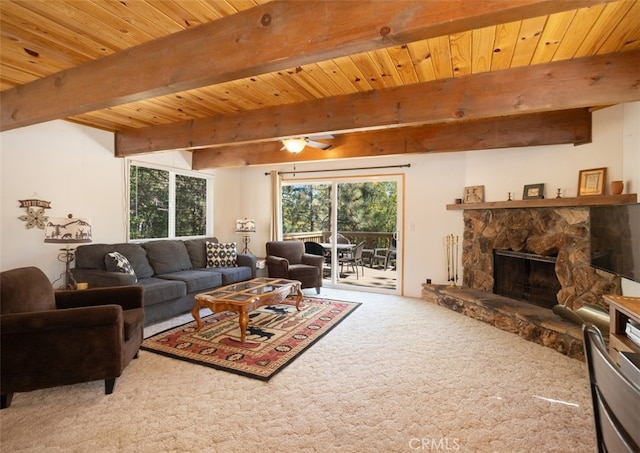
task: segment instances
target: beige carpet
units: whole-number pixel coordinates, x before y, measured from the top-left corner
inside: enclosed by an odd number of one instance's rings
[[[13,406],[0,412],[0,450],[6,452],[401,452],[424,451],[506,452],[593,452],[595,443],[585,364],[500,330],[422,300],[324,289],[325,297],[363,302],[360,308],[268,383],[143,351],[118,380],[113,395],[104,396],[102,381],[14,395]],[[151,334],[170,327],[166,322],[145,332]],[[189,321],[188,315],[176,322]]]

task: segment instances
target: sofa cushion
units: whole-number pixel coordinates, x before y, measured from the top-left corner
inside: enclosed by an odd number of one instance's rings
[[[215,243],[208,241],[206,242],[207,252],[207,268],[230,267],[235,267],[237,264],[237,245],[235,242],[227,243]]]
[[[89,269],[106,270],[105,254],[117,251],[125,256],[133,268],[138,279],[149,277],[153,275],[153,269],[148,262],[145,250],[139,244],[123,243],[116,244],[91,244],[78,246],[75,252],[75,268]]]
[[[106,254],[104,259],[105,261],[106,270],[110,272],[119,272],[127,274],[132,275],[134,279],[134,283],[137,282],[137,277],[133,268],[127,258],[119,252],[112,252]]]
[[[186,240],[184,241],[193,269],[206,268],[207,259],[206,242],[218,243],[217,238],[213,237],[211,238],[203,238]]]
[[[186,271],[182,271],[165,274],[157,275],[158,278],[181,281],[186,283],[187,293],[190,293],[212,289],[221,285],[223,281],[222,275],[217,272],[203,272],[199,270],[190,270]]]
[[[139,244],[126,243],[114,244],[114,251],[118,251],[127,258],[134,270],[138,279],[149,277],[153,275],[153,269],[148,260],[146,252]]]
[[[252,271],[250,267],[242,266],[237,267],[225,267],[202,269],[197,271],[204,273],[213,272],[221,275],[221,285],[225,286],[243,281],[250,280],[252,277]]]
[[[152,305],[179,298],[187,294],[186,288],[186,284],[182,281],[162,279],[153,277],[138,280],[138,284],[144,286],[144,302],[145,306]]]
[[[75,255],[75,268],[89,269],[106,270],[105,257],[106,254],[115,251],[114,244],[90,244],[88,245],[80,245],[76,248]]]
[[[183,241],[179,240],[161,240],[144,243],[143,247],[146,251],[149,262],[155,271],[155,274],[159,275],[164,274],[192,269],[191,261],[188,254],[186,247]]]

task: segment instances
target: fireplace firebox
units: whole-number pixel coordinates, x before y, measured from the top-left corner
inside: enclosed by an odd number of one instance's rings
[[[544,256],[523,252],[518,252],[510,250],[494,250],[494,284],[493,293],[547,308],[552,308],[558,303],[557,294],[561,287],[555,271],[556,256]]]

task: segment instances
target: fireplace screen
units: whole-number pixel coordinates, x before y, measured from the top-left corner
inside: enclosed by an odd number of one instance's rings
[[[555,272],[555,257],[545,256],[507,250],[494,250],[494,293],[500,295],[544,307],[551,308],[558,303],[556,295],[561,287]]]

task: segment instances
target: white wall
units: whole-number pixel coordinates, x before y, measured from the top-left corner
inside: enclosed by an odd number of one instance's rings
[[[92,218],[94,241],[107,242],[123,241],[125,237],[124,161],[113,157],[113,134],[95,129],[82,127],[63,121],[55,121],[31,127],[0,133],[1,155],[1,228],[0,267],[4,269],[30,265],[38,266],[54,281],[63,270],[63,264],[56,259],[60,246],[55,244],[44,244],[44,230],[38,228],[26,229],[25,223],[17,218],[26,213],[26,209],[20,207],[19,199],[37,198],[51,202],[51,209],[44,210],[49,217],[64,217],[71,212],[74,216]]]
[[[465,179],[468,185],[484,184],[486,201],[500,201],[507,200],[509,191],[513,194],[513,199],[522,200],[523,185],[545,183],[545,198],[555,198],[558,188],[562,189],[562,197],[576,197],[577,193],[579,170],[584,169],[607,167],[607,180],[622,180],[622,146],[623,110],[621,106],[596,111],[593,115],[593,139],[591,143],[578,146],[568,145],[556,145],[467,152]]]
[[[632,193],[637,193],[640,188],[640,152],[640,102],[625,104],[623,107],[623,135],[622,139],[623,151],[623,172],[622,179],[625,183],[625,192]]]
[[[342,160],[334,162],[297,163],[298,171],[307,170],[410,164],[411,168],[391,169],[386,173],[405,173],[404,252],[404,294],[418,297],[426,277],[437,283],[445,282],[443,239],[448,233],[462,237],[462,211],[446,211],[445,205],[462,196],[464,186],[484,184],[486,201],[505,200],[510,191],[520,200],[524,184],[545,183],[547,197],[555,196],[556,188],[562,188],[565,197],[576,196],[579,169],[608,167],[608,180],[621,179],[625,181],[625,191],[640,187],[640,102],[594,111],[593,142],[582,146],[561,145],[506,149]],[[69,214],[92,218],[94,242],[115,242],[125,240],[126,203],[125,194],[125,160],[113,158],[113,134],[60,121],[0,133],[0,167],[2,178],[0,237],[0,270],[29,264],[39,266],[54,280],[63,268],[55,259],[57,247],[43,244],[43,230],[27,230],[17,216],[24,214],[17,200],[37,196],[52,202],[51,217]],[[221,241],[240,240],[234,231],[236,218],[248,217],[256,219],[258,232],[252,236],[251,250],[259,256],[264,256],[264,244],[269,238],[270,208],[270,178],[264,174],[271,170],[291,171],[293,165],[280,165],[214,170],[214,233]],[[189,153],[161,153],[136,159],[184,169],[190,168]],[[376,170],[370,172],[380,174],[386,171]],[[340,172],[339,176],[348,176],[348,172]]]
[[[64,270],[64,265],[56,259],[61,246],[54,244],[44,244],[44,230],[38,228],[26,229],[25,223],[17,218],[26,213],[26,208],[20,208],[19,199],[36,198],[51,202],[51,209],[45,209],[48,217],[64,217],[68,214],[92,219],[93,242],[113,243],[126,241],[126,216],[128,207],[126,197],[126,159],[114,158],[114,134],[63,121],[54,121],[0,133],[0,191],[0,270],[31,265],[39,267],[48,275],[51,281],[56,280]],[[141,156],[135,160],[150,162],[174,168],[191,169],[191,154],[173,152]]]

